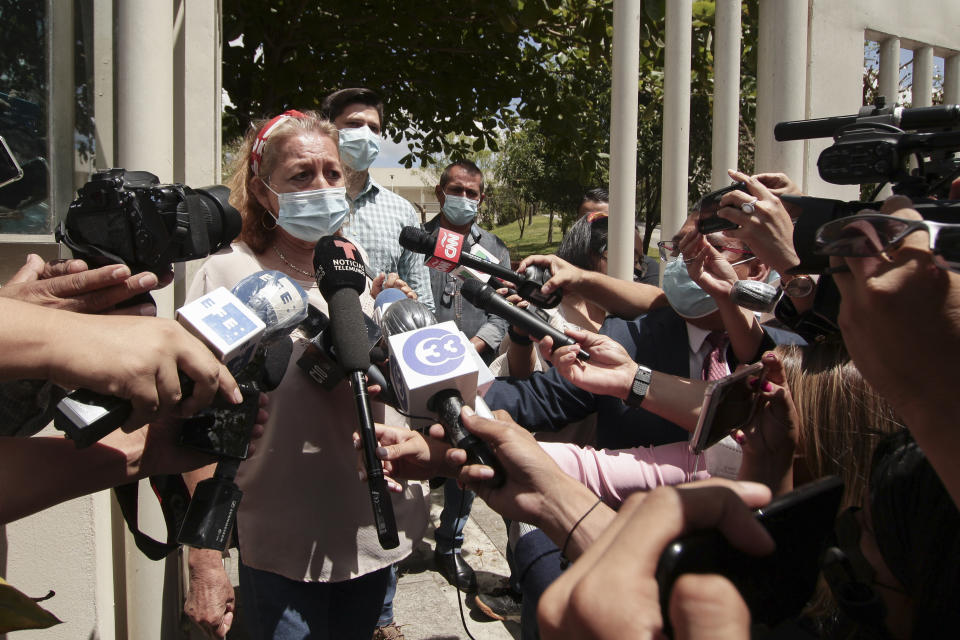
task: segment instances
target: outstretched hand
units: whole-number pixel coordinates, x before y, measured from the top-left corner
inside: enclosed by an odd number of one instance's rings
[[[567,329],[565,333],[580,344],[560,347],[553,351],[553,340],[547,335],[539,344],[542,356],[552,362],[562,376],[578,387],[592,393],[625,399],[630,391],[638,365],[620,344],[608,337],[580,330]],[[577,358],[577,354],[582,349],[590,353],[590,360],[586,362]]]
[[[135,313],[139,315],[156,315],[156,308],[152,304],[136,309],[116,308],[119,304],[135,296],[151,291],[162,284],[153,273],[147,272],[131,275],[130,269],[124,265],[110,265],[90,270],[83,260],[44,262],[37,254],[29,254],[25,264],[0,290],[0,296],[18,299],[33,304],[83,313]]]
[[[661,487],[651,492],[639,492],[630,497],[606,530],[566,572],[547,589],[540,601],[538,615],[542,637],[548,639],[661,637],[664,625],[655,573],[661,553],[670,542],[683,533],[699,529],[716,528],[737,548],[758,556],[773,550],[773,540],[748,509],[766,504],[770,498],[769,490],[761,485],[714,480],[680,488]],[[681,577],[675,584],[670,597],[669,616],[678,638],[749,638],[750,612],[734,586],[722,576],[689,574]]]
[[[691,230],[681,239],[680,248],[681,252],[686,259],[688,273],[693,281],[719,303],[723,303],[729,299],[731,291],[739,278],[730,262],[725,259],[718,250],[709,243],[704,236],[695,230]]]
[[[528,267],[534,264],[543,267],[549,267],[552,276],[542,285],[541,290],[544,294],[549,294],[559,289],[568,290],[576,290],[583,278],[584,270],[571,264],[555,255],[532,255],[523,259],[518,266],[517,270],[520,274]]]
[[[387,477],[388,489],[396,493],[403,492],[398,480],[426,480],[438,476],[455,477],[467,459],[465,451],[451,447],[443,441],[443,427],[437,424],[431,426],[429,439],[418,432],[405,428],[389,426],[377,423],[375,428],[378,441],[377,456],[382,462],[384,472]],[[356,431],[353,435],[354,448],[358,450],[358,468],[360,480],[365,482],[366,476],[362,455],[359,453],[363,446],[361,436]]]

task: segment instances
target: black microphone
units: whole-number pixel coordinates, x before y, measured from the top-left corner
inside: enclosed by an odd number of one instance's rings
[[[381,462],[376,455],[377,442],[364,373],[370,366],[370,349],[358,295],[365,289],[365,270],[356,247],[347,240],[327,235],[318,241],[314,253],[314,265],[320,293],[328,303],[331,329],[339,363],[349,376],[355,399],[364,454],[364,460],[375,524],[381,547],[391,549],[399,546],[399,539],[391,500]]]
[[[543,308],[555,308],[562,299],[562,290],[558,289],[546,295],[540,290],[545,280],[538,281],[519,274],[510,269],[462,250],[464,245],[463,235],[440,227],[437,234],[431,234],[417,227],[408,226],[402,229],[399,239],[401,246],[413,252],[428,255],[427,265],[440,271],[449,272],[459,265],[465,266],[513,284],[521,297]]]
[[[495,290],[490,286],[474,280],[468,280],[463,283],[461,290],[462,295],[473,305],[488,312],[499,316],[525,331],[538,341],[549,335],[553,339],[554,349],[563,346],[578,344],[575,340],[559,331],[528,310],[519,308],[497,294]],[[576,357],[582,360],[589,360],[589,354],[581,348]]]

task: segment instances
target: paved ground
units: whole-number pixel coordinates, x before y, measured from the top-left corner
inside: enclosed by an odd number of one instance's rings
[[[401,625],[406,640],[456,640],[469,638],[462,625],[457,602],[458,592],[433,567],[433,526],[431,526],[414,553],[402,563],[397,594],[394,602],[396,623]],[[509,572],[504,554],[506,547],[506,531],[502,518],[477,498],[474,503],[471,516],[465,529],[464,557],[476,571],[481,592],[504,585]],[[458,595],[464,603],[463,611],[468,630],[478,640],[508,640],[521,637],[517,623],[492,621],[481,614],[471,600],[462,594]],[[437,523],[442,505],[442,491],[433,491],[431,503],[432,522]]]

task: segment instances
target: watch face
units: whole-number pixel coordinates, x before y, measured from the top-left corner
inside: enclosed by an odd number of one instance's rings
[[[807,296],[811,294],[814,288],[814,284],[811,278],[804,276],[794,278],[782,286],[784,293],[789,296],[798,298]]]

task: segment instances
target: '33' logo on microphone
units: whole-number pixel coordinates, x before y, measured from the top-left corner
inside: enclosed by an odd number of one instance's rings
[[[429,376],[441,376],[452,372],[462,363],[466,354],[466,350],[460,335],[437,327],[428,327],[419,330],[405,342],[402,352],[404,362],[419,374]]]

